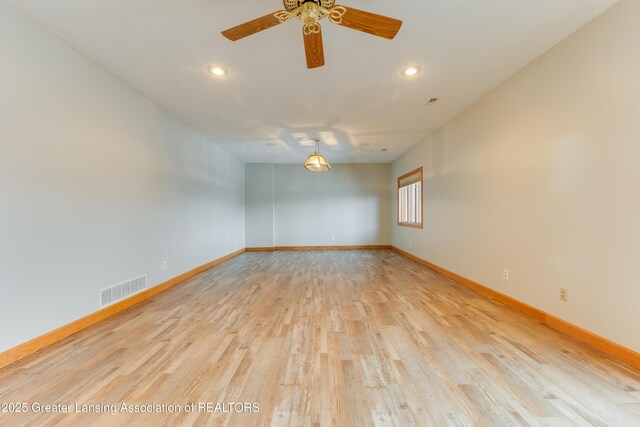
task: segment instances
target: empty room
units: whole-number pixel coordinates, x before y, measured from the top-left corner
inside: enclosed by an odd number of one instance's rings
[[[640,426],[640,0],[344,0],[144,1],[0,0],[0,426]]]

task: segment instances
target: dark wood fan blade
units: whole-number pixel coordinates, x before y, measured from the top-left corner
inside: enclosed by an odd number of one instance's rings
[[[324,65],[324,54],[322,36],[320,24],[316,24],[318,32],[307,32],[303,26],[303,34],[307,65],[309,69],[320,67]]]
[[[344,6],[339,6],[347,10],[340,19],[333,21],[339,25],[371,34],[377,36],[389,39],[393,39],[400,29],[402,25],[402,21],[384,16]]]
[[[222,35],[231,40],[236,41],[259,32],[280,24],[282,22],[272,14],[271,14],[245,23],[222,32]]]

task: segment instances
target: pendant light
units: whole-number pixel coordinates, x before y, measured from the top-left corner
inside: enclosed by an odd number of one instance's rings
[[[328,171],[332,168],[329,163],[324,156],[320,154],[319,147],[320,139],[315,139],[315,149],[314,153],[309,156],[306,160],[304,166],[307,169],[313,172],[324,172]]]

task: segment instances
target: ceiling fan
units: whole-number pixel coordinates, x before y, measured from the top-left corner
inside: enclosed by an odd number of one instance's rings
[[[233,41],[238,40],[288,21],[293,17],[304,22],[302,30],[308,69],[324,66],[324,54],[321,29],[319,21],[324,18],[328,17],[330,21],[336,24],[388,39],[393,39],[402,25],[402,21],[395,19],[335,4],[335,0],[283,0],[285,10],[279,11],[245,23],[222,32],[224,36]]]

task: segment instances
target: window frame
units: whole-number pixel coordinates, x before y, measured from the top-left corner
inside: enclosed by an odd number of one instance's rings
[[[424,219],[424,178],[423,167],[419,167],[407,173],[402,175],[397,178],[397,187],[396,191],[397,205],[397,225],[399,226],[419,229],[423,229]],[[400,186],[401,181],[415,174],[420,174],[420,180],[415,182],[420,182],[420,223],[402,222],[401,219],[401,202],[400,191],[402,187]],[[406,203],[411,203],[408,199]],[[407,185],[403,187],[409,186]]]

